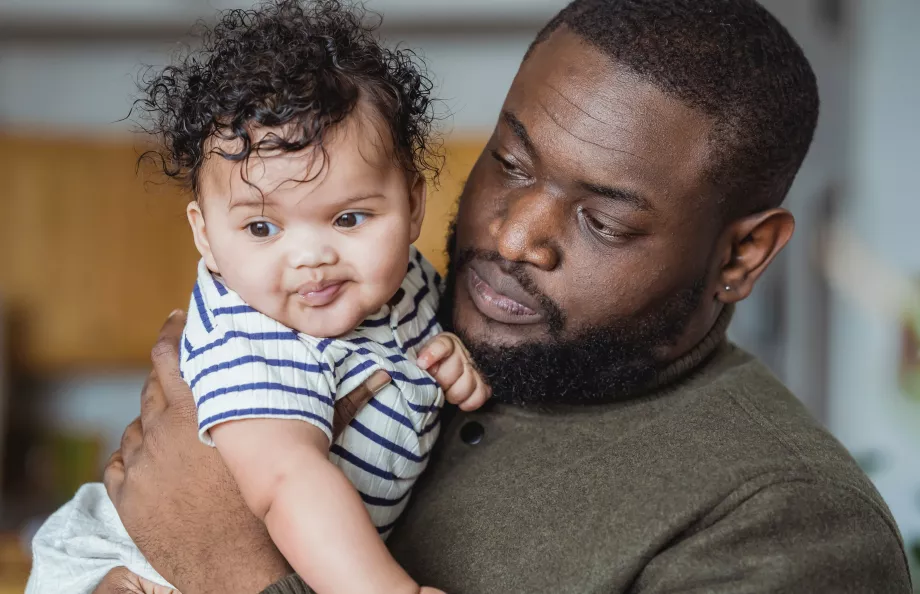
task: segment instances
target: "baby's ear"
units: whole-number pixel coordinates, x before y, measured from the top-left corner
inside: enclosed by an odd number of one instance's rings
[[[213,273],[218,274],[220,273],[212,253],[207,236],[205,219],[198,200],[192,200],[187,207],[187,215],[192,231],[195,245],[201,255],[204,259],[207,266]]]
[[[410,243],[414,243],[420,236],[425,213],[427,194],[427,181],[424,175],[420,174],[416,174],[413,179],[409,194],[410,206],[409,217],[410,215]]]

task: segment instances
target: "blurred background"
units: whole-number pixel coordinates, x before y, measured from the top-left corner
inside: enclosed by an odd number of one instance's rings
[[[0,594],[21,591],[28,568],[27,542],[43,516],[71,496],[80,483],[99,479],[102,463],[117,446],[123,427],[138,414],[140,389],[148,369],[149,351],[161,322],[172,308],[186,307],[197,257],[184,217],[185,195],[134,167],[145,141],[126,120],[142,65],[165,65],[173,53],[196,40],[187,35],[192,22],[213,20],[217,9],[250,6],[245,0],[0,0],[0,214],[6,222],[0,237]],[[751,298],[740,307],[731,331],[735,340],[760,355],[860,461],[892,508],[915,563],[920,564],[920,195],[916,176],[920,167],[920,3],[916,0],[762,0],[802,44],[818,75],[824,104],[816,141],[787,202],[799,222],[796,237]],[[388,40],[417,49],[427,61],[444,104],[447,169],[432,197],[421,249],[442,266],[444,230],[463,179],[490,132],[518,64],[536,32],[566,1],[560,0],[368,0],[367,7],[385,14],[383,33]]]

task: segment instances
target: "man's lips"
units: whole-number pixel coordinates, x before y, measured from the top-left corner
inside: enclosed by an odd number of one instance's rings
[[[508,324],[532,324],[542,319],[539,305],[534,298],[525,291],[515,279],[501,270],[495,262],[475,261],[468,266],[467,287],[473,303],[482,314],[498,322]]]
[[[345,281],[324,281],[317,283],[306,283],[297,289],[297,293],[301,300],[307,305],[311,307],[321,307],[327,305],[336,299]]]

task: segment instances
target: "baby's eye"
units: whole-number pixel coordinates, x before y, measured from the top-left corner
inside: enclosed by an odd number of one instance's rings
[[[353,228],[365,222],[369,216],[365,213],[354,212],[350,213],[345,213],[339,216],[334,223],[335,226],[342,228]]]
[[[280,232],[280,228],[272,223],[265,221],[258,221],[248,224],[246,228],[253,237],[260,238],[267,238],[275,235]]]

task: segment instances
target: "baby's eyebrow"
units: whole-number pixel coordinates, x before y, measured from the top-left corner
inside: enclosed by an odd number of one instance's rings
[[[231,202],[230,209],[231,210],[238,207],[250,207],[261,208],[270,207],[275,204],[269,199],[262,199],[253,198],[249,199],[235,200]]]
[[[254,198],[246,198],[232,201],[229,210],[237,208],[256,208],[261,210],[275,207],[277,203],[268,197],[261,199],[253,197]],[[327,202],[327,204],[333,204],[339,208],[355,203],[375,199],[386,199],[385,195],[378,192],[372,191],[353,195],[347,195],[334,202]],[[309,196],[305,199],[309,200]]]
[[[378,192],[368,192],[344,197],[341,201],[341,203],[346,204],[367,200],[376,199],[382,199],[386,197]]]

